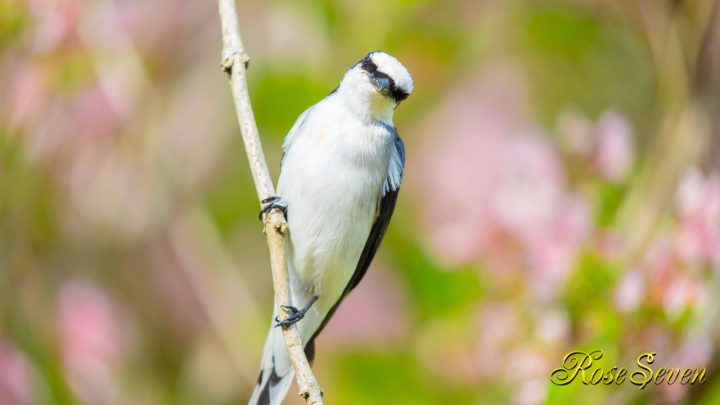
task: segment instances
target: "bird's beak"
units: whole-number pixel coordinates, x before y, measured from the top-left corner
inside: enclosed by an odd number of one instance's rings
[[[383,94],[388,94],[390,90],[390,82],[388,78],[387,77],[379,76],[378,77],[377,75],[372,77],[372,82],[380,93]]]

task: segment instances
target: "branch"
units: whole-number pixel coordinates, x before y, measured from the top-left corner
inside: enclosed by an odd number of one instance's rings
[[[246,70],[250,59],[244,48],[239,28],[237,14],[234,0],[218,0],[223,40],[222,69],[228,74],[237,117],[259,200],[274,196],[275,192],[264,156],[248,92],[246,77]],[[270,254],[276,306],[290,305],[290,293],[284,242],[284,235],[289,231],[283,213],[278,209],[274,209],[269,214],[264,216],[264,229]],[[300,390],[299,395],[305,399],[308,404],[323,405],[322,392],[318,382],[312,372],[304,351],[304,346],[299,337],[296,324],[283,329],[283,333],[291,360],[296,373],[297,382]],[[280,310],[280,316],[287,316]]]

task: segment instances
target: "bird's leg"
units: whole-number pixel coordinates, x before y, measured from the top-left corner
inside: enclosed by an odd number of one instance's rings
[[[281,308],[291,316],[281,321],[278,315],[274,320],[278,323],[274,326],[280,326],[285,328],[299,321],[304,317],[306,313],[319,297],[317,295],[313,295],[307,304],[303,308],[299,309],[293,306],[289,306],[281,305]]]
[[[264,214],[269,213],[273,208],[278,208],[282,211],[287,221],[287,204],[283,201],[281,197],[277,196],[273,196],[262,200],[261,203],[266,205],[261,210],[259,214],[259,219],[262,220]]]

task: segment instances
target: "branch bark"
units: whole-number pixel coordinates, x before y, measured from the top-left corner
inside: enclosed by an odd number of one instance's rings
[[[228,74],[237,117],[259,200],[274,196],[275,190],[269,174],[251,104],[247,87],[246,70],[250,59],[245,51],[239,27],[236,8],[234,0],[218,0],[219,11],[221,22],[223,43],[222,60],[222,69]],[[285,250],[284,237],[288,230],[283,214],[279,209],[274,209],[269,214],[264,216],[264,229],[270,254],[272,274],[275,293],[275,303],[278,308],[282,305],[290,305],[290,292]],[[305,399],[307,404],[323,405],[322,392],[318,382],[313,373],[304,352],[304,348],[295,324],[283,329],[283,334],[296,375],[300,396]],[[286,317],[284,313],[280,310],[280,317]]]

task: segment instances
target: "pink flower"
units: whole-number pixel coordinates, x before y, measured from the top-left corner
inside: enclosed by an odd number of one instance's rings
[[[32,0],[28,2],[30,10],[37,20],[37,29],[35,33],[35,49],[41,52],[49,52],[60,46],[63,42],[67,41],[74,32],[78,22],[78,13],[80,2],[76,0],[58,0],[44,1]]]
[[[541,404],[545,402],[547,396],[548,386],[546,379],[541,377],[537,377],[532,379],[526,379],[520,383],[520,385],[515,393],[513,397],[513,403],[517,405],[530,405]]]
[[[508,139],[500,152],[503,157],[502,165],[498,174],[498,183],[493,191],[492,212],[498,225],[504,230],[527,242],[537,239],[539,233],[543,233],[555,216],[565,190],[564,168],[552,145],[543,135],[535,133],[518,135]]]
[[[421,189],[423,194],[425,222],[430,229],[431,242],[437,253],[447,262],[458,263],[472,261],[486,247],[490,244],[493,231],[492,217],[493,199],[492,195],[497,183],[499,169],[504,159],[502,153],[506,148],[507,136],[522,130],[518,120],[523,100],[523,91],[519,88],[518,77],[511,72],[497,70],[473,79],[454,90],[447,100],[430,117],[423,127],[428,135],[422,156],[416,161],[422,164],[418,169]]]
[[[515,347],[520,346],[519,342],[523,339],[527,332],[523,320],[523,315],[517,305],[505,302],[487,302],[478,310],[472,333],[476,342],[475,355],[478,370],[482,376],[487,377],[495,376],[504,371],[499,369],[499,365],[506,365],[501,369],[507,369],[507,354]]]
[[[75,135],[78,142],[87,142],[86,137],[93,137],[108,136],[114,134],[121,123],[119,117],[113,108],[105,92],[101,89],[99,85],[91,86],[78,92],[70,107],[68,113],[75,122],[83,122],[82,128],[77,128]]]
[[[678,254],[683,260],[691,264],[701,261],[709,261],[720,262],[720,174],[716,172],[706,177],[695,167],[687,170],[680,182],[676,199],[678,214],[678,226],[675,243]]]
[[[25,123],[33,121],[34,117],[45,107],[49,97],[47,87],[44,82],[40,71],[35,64],[26,61],[24,62],[17,61],[17,68],[14,72],[13,80],[8,83],[7,94],[7,103],[6,105],[8,118],[12,126],[20,126]]]
[[[0,403],[6,405],[28,405],[33,403],[33,386],[32,381],[31,366],[26,357],[9,342],[0,340]]]
[[[550,298],[555,294],[556,290],[567,277],[573,268],[577,254],[587,239],[592,229],[592,220],[591,211],[584,199],[574,196],[568,196],[555,207],[554,214],[551,221],[529,241],[528,245],[530,261],[535,276],[531,285],[536,293],[541,297]]]
[[[623,242],[616,231],[617,230],[609,229],[601,229],[595,232],[594,243],[595,248],[598,254],[604,258],[612,261],[618,259],[622,252],[623,246]]]
[[[593,161],[598,170],[607,178],[611,180],[620,180],[625,176],[632,164],[634,155],[634,147],[632,131],[628,122],[622,115],[611,111],[604,114],[599,120],[594,130],[596,141]]]
[[[347,298],[325,330],[320,336],[321,340],[337,344],[341,343],[356,347],[363,344],[383,344],[387,342],[401,341],[406,334],[409,324],[404,292],[401,284],[386,270],[375,265],[368,272],[360,285]]]
[[[61,288],[57,298],[57,310],[56,319],[62,355],[69,384],[78,397],[88,403],[102,404],[111,402],[116,394],[116,387],[113,379],[112,370],[120,361],[123,354],[126,334],[120,321],[116,306],[103,290],[84,280],[73,280],[65,283]]]
[[[564,165],[556,148],[545,134],[537,130],[525,119],[523,94],[518,77],[509,72],[490,71],[453,92],[423,127],[429,133],[425,149],[418,161],[424,166],[418,169],[426,227],[432,246],[441,258],[450,263],[465,263],[482,260],[490,272],[502,273],[521,268],[531,269],[540,281],[531,283],[544,295],[551,294],[572,268],[577,253],[590,232],[592,217],[590,208],[583,198],[568,193]]]
[[[644,277],[641,273],[634,269],[630,269],[624,274],[615,291],[614,300],[615,305],[621,312],[631,312],[638,308],[644,297],[646,286],[646,282]]]
[[[674,259],[672,241],[668,234],[663,234],[654,241],[644,254],[642,261],[642,263],[649,272],[650,279],[653,283],[657,281],[668,274],[673,272],[674,266]]]
[[[549,343],[560,342],[566,339],[570,336],[570,321],[566,312],[559,309],[550,309],[540,312],[537,316],[535,324],[535,332],[537,336],[541,341]]]
[[[668,316],[672,319],[678,319],[686,310],[696,306],[704,301],[707,294],[707,289],[703,283],[685,277],[679,276],[672,280],[665,291],[663,302],[663,307]]]
[[[598,172],[605,178],[615,181],[624,179],[633,163],[635,150],[632,130],[626,118],[618,113],[611,111],[605,112],[594,125],[582,112],[571,110],[560,115],[557,124],[558,130],[564,143],[571,152],[588,161],[592,169]]]
[[[639,268],[643,271],[646,276],[646,286],[645,290],[646,304],[651,307],[663,309],[666,298],[666,291],[677,276],[677,270],[676,261],[673,252],[672,240],[668,234],[663,234],[653,241],[653,242],[644,254],[639,264]]]
[[[564,143],[568,147],[570,151],[578,155],[584,156],[588,156],[592,154],[594,140],[593,139],[593,124],[588,117],[578,110],[572,109],[559,115],[557,122],[557,129]]]
[[[512,88],[516,77],[503,72],[494,72],[485,77],[475,79],[455,90],[444,104],[433,114],[424,126],[429,136],[422,157],[416,160],[424,165],[418,168],[422,181],[419,185],[423,193],[425,219],[433,247],[442,258],[451,263],[459,263],[471,261],[489,244],[493,229],[488,220],[492,217],[492,194],[497,178],[496,174],[502,157],[499,151],[504,149],[506,134],[516,132],[516,104],[521,103],[517,92],[509,91],[503,92],[502,84]]]

